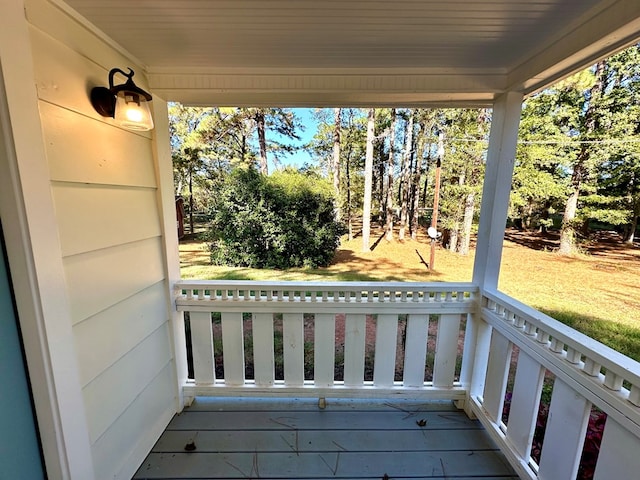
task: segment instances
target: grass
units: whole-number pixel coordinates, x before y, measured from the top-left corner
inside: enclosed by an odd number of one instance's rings
[[[640,361],[640,248],[636,246],[622,246],[614,234],[601,234],[592,242],[582,246],[583,254],[568,258],[560,257],[553,252],[558,240],[556,235],[539,235],[508,231],[504,245],[499,289],[515,298]],[[210,266],[206,244],[196,240],[183,242],[180,246],[182,278],[215,279],[325,281],[471,281],[474,252],[465,257],[437,248],[434,272],[428,271],[429,247],[427,239],[423,236],[413,240],[387,242],[378,230],[371,235],[376,248],[366,253],[361,251],[361,238],[343,242],[330,266],[318,269],[291,269],[286,271]]]

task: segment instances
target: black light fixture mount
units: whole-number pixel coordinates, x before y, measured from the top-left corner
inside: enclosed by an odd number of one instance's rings
[[[91,91],[90,100],[95,110],[104,117],[113,117],[118,125],[131,130],[145,131],[153,129],[153,121],[147,104],[153,99],[150,94],[136,85],[133,81],[134,71],[129,67],[129,74],[118,68],[114,68],[109,73],[109,88],[103,87],[94,87]],[[125,84],[114,85],[114,77],[117,72],[127,78]]]

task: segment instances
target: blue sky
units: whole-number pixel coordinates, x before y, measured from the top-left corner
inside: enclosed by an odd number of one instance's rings
[[[300,146],[309,142],[313,137],[316,132],[317,124],[313,116],[314,109],[310,108],[297,108],[292,109],[305,127],[304,131],[299,133],[302,138],[298,141],[292,141],[283,137],[282,142],[293,143]],[[300,150],[293,154],[286,157],[283,154],[281,161],[284,165],[290,165],[296,167],[300,167],[304,165],[304,163],[311,163],[312,158],[305,150]],[[272,166],[271,158],[270,161],[270,170]],[[269,133],[266,135],[273,135],[273,133]]]

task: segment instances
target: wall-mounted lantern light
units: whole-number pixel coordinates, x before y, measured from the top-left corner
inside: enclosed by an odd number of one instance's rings
[[[91,102],[96,111],[104,117],[112,117],[118,125],[130,130],[141,131],[147,131],[153,129],[153,122],[148,104],[152,99],[151,95],[133,83],[134,72],[130,67],[128,74],[118,68],[114,68],[109,73],[109,88],[103,87],[94,87],[91,92]],[[116,73],[120,73],[128,79],[124,84],[114,86],[113,80]]]

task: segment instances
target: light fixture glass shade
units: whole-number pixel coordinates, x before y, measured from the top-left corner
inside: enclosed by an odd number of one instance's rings
[[[153,120],[146,99],[136,93],[123,90],[117,92],[114,116],[115,122],[119,125],[130,130],[145,131],[153,129]]]

